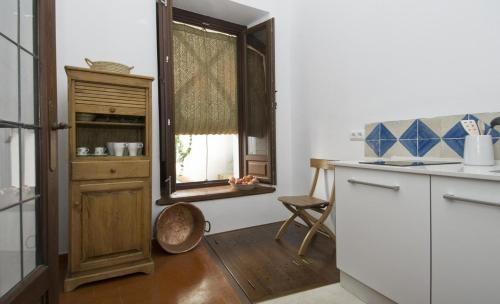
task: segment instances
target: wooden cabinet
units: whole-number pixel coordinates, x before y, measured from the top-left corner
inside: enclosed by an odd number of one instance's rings
[[[149,209],[149,181],[108,181],[101,183],[74,183],[72,198],[73,206],[72,219],[74,238],[72,244],[72,269],[79,271],[95,269],[148,258],[150,254],[150,247],[148,223],[150,216],[146,213]]]
[[[70,245],[68,259],[68,271],[64,288],[69,291],[82,284],[137,272],[151,273],[154,267],[151,257],[151,77],[100,72],[80,68],[66,67],[69,87],[69,122],[72,127],[69,133],[70,184],[69,211],[70,233]],[[95,147],[106,147],[109,142],[131,142],[143,144],[142,153],[137,156],[92,155]],[[90,150],[90,155],[77,155],[77,147],[84,147]]]
[[[335,175],[336,183],[336,223],[337,245],[337,264],[339,269],[392,300],[398,303],[415,304],[430,303],[430,217],[429,190],[430,176],[342,167],[337,167]]]
[[[500,295],[500,265],[499,261],[500,253],[500,182],[459,179],[447,177],[433,177],[432,177],[432,304],[445,304],[452,303],[456,304],[481,303],[488,304],[499,303]]]

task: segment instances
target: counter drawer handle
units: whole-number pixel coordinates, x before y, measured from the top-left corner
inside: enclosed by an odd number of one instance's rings
[[[459,201],[464,202],[473,203],[491,206],[500,207],[500,202],[496,202],[481,200],[463,197],[458,196],[451,194],[445,194],[444,193],[443,198],[451,201]]]
[[[398,185],[388,185],[375,183],[357,180],[353,178],[351,178],[347,180],[347,181],[352,184],[358,184],[376,187],[394,190],[394,191],[398,191],[400,190],[400,186]]]
[[[116,169],[112,168],[110,169],[110,173],[114,174],[115,172],[116,174]]]
[[[116,112],[116,108],[112,107],[110,107],[109,110],[111,113],[115,113]]]

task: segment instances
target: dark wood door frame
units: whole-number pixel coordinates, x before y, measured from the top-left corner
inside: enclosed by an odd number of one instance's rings
[[[36,303],[45,296],[48,303],[53,304],[58,303],[59,291],[58,278],[58,185],[57,162],[57,130],[52,130],[52,126],[57,122],[56,63],[55,8],[55,0],[40,0],[37,4],[37,24],[35,28],[38,33],[38,47],[39,51],[38,70],[38,100],[40,120],[40,151],[40,177],[39,184],[41,196],[40,205],[40,210],[37,216],[39,220],[39,235],[40,265],[29,275],[0,300],[0,304],[27,304]]]

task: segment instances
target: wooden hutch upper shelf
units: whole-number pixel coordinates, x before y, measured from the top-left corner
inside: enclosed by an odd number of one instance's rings
[[[144,76],[98,71],[88,69],[72,67],[66,67],[66,72],[73,82],[70,93],[70,99],[73,100],[75,107],[75,112],[117,115],[136,116],[146,116],[148,103],[150,99],[150,84],[153,78]]]
[[[143,123],[132,123],[112,122],[107,122],[89,121],[77,121],[76,123],[77,125],[88,126],[100,126],[107,127],[105,126],[116,127],[143,127],[146,125]]]
[[[118,76],[121,78],[142,79],[152,81],[154,80],[154,77],[147,76],[134,74],[126,74],[113,72],[101,71],[92,70],[88,68],[77,67],[71,66],[65,66],[65,69],[68,74],[70,71],[86,73],[92,73],[98,75],[103,75]]]

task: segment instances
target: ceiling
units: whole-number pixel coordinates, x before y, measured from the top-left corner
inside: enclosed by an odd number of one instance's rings
[[[253,24],[257,21],[262,19],[269,14],[268,12],[238,3],[228,0],[173,0],[174,7],[193,12],[219,19],[242,25],[249,25]]]

